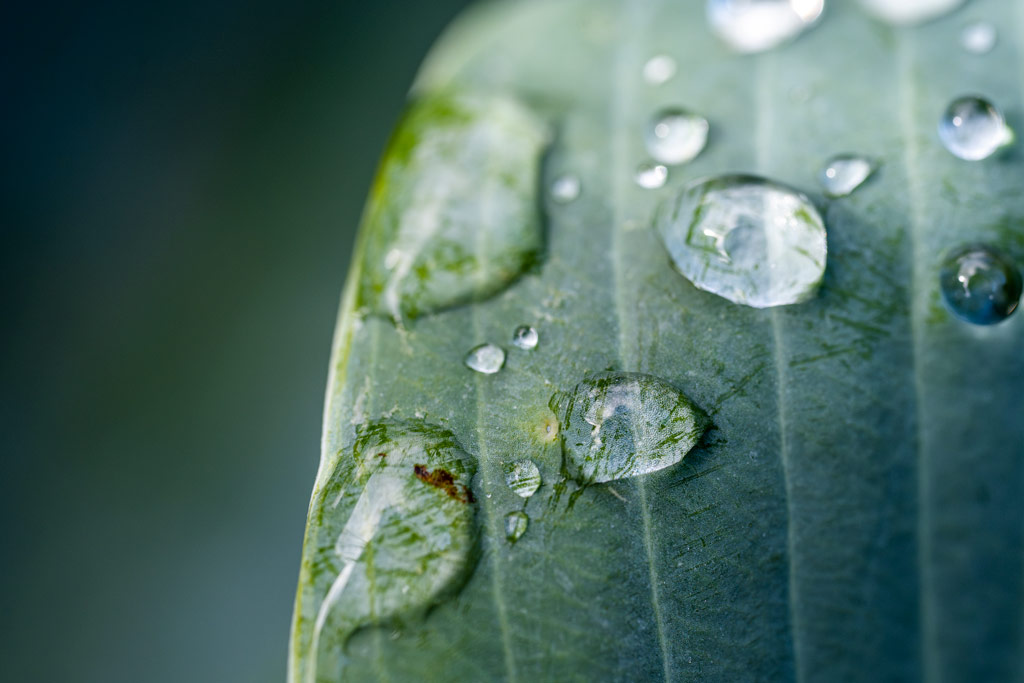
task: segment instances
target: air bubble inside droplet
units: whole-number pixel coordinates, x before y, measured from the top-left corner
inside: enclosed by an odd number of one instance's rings
[[[994,25],[983,21],[979,21],[966,25],[961,32],[960,37],[961,44],[966,51],[975,54],[985,54],[991,51],[994,47],[997,41],[997,31]]]
[[[505,532],[506,538],[509,542],[514,543],[520,539],[526,531],[529,523],[529,517],[525,512],[519,511],[514,511],[507,514],[505,518]]]
[[[648,60],[643,67],[643,77],[646,82],[651,85],[659,85],[663,84],[672,78],[675,74],[677,70],[677,66],[676,62],[672,57],[665,55],[657,55]]]
[[[795,37],[814,24],[820,17],[824,8],[824,0],[707,0],[707,17],[712,30],[733,49],[742,53],[751,53],[767,50]]]
[[[537,465],[530,460],[524,459],[511,463],[506,470],[506,482],[512,491],[521,497],[527,498],[533,495],[541,485],[541,476]]]
[[[513,344],[519,348],[525,350],[531,350],[535,348],[539,341],[539,335],[536,329],[531,326],[524,325],[517,328],[513,334]]]
[[[642,163],[636,170],[634,176],[634,180],[639,187],[646,189],[657,189],[663,187],[667,181],[668,177],[668,170],[666,166],[660,164],[646,163]]]
[[[975,96],[965,96],[954,100],[947,108],[940,120],[938,130],[940,139],[947,150],[961,159],[975,161],[987,158],[1001,148],[1012,142],[1013,136],[1000,110],[986,99]]]
[[[984,325],[995,324],[1009,317],[1018,307],[1022,291],[1022,280],[1020,271],[1014,262],[1000,251],[986,245],[969,245],[952,252],[943,261],[940,273],[940,287],[945,301],[951,311],[958,317],[973,324]]]
[[[654,116],[645,133],[645,144],[648,152],[653,159],[663,164],[676,165],[686,163],[697,157],[706,146],[710,124],[705,118],[682,109],[674,108],[663,110]]]
[[[579,197],[581,190],[581,182],[577,176],[570,174],[566,174],[558,177],[551,183],[550,192],[552,199],[559,203],[568,203],[573,201]]]
[[[464,362],[467,367],[477,372],[484,374],[492,374],[496,373],[503,367],[506,355],[503,349],[493,344],[487,343],[475,347],[469,351],[465,358]]]
[[[856,155],[837,155],[827,162],[819,177],[821,183],[827,195],[833,198],[847,196],[863,184],[874,171],[876,166],[874,162],[868,158]]]

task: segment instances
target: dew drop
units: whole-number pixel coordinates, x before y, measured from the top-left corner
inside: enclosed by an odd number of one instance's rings
[[[522,459],[509,464],[506,470],[506,484],[520,497],[527,498],[531,497],[541,485],[541,476],[537,465],[528,459]]]
[[[510,543],[514,543],[520,539],[526,531],[529,523],[529,517],[525,512],[519,511],[514,511],[507,514],[505,518],[505,532],[506,538]]]
[[[958,317],[968,322],[979,325],[995,324],[1009,317],[1018,307],[1022,291],[1022,279],[1019,269],[1004,253],[984,245],[969,245],[960,248],[950,254],[943,260],[940,272],[940,287],[944,298],[950,310]]]
[[[1012,142],[1013,136],[1000,110],[986,99],[975,96],[964,96],[953,101],[943,114],[938,127],[939,136],[944,146],[954,155],[965,160],[981,160],[989,157],[1000,148]]]
[[[581,184],[580,180],[577,176],[570,174],[566,174],[558,177],[553,181],[550,187],[550,192],[552,199],[559,203],[563,204],[572,202],[579,197],[581,190]]]
[[[819,19],[824,9],[824,0],[707,0],[707,16],[712,30],[733,49],[742,53],[759,52],[770,49],[802,33]]]
[[[682,109],[674,108],[658,112],[650,123],[645,135],[645,143],[648,152],[655,160],[664,164],[675,165],[686,163],[697,157],[706,146],[709,128],[709,123],[705,118]]]
[[[845,154],[833,157],[827,162],[820,175],[820,181],[827,195],[834,198],[847,196],[863,184],[874,171],[877,165],[871,160],[862,156]]]
[[[721,296],[735,303],[761,308],[797,303],[810,298],[820,285],[826,262],[826,231],[820,214],[805,195],[784,185],[757,176],[727,175],[695,182],[683,189],[657,218],[657,228],[678,271],[698,288]]]
[[[505,360],[505,352],[502,348],[492,344],[486,343],[473,348],[468,353],[465,358],[464,362],[467,367],[475,371],[485,374],[495,374],[503,367]]]
[[[964,0],[861,0],[861,4],[870,12],[880,19],[890,24],[903,25],[915,24],[937,18],[949,12],[963,4]]]
[[[666,166],[660,164],[648,163],[642,163],[637,169],[634,175],[634,179],[637,185],[645,189],[657,189],[663,187],[667,181],[668,177],[668,170]]]
[[[651,85],[659,85],[663,84],[672,78],[675,74],[677,70],[677,63],[673,58],[667,55],[656,55],[647,61],[643,68],[643,77],[646,82]]]
[[[973,54],[985,54],[991,51],[994,47],[997,41],[997,30],[993,24],[983,21],[978,21],[966,25],[961,32],[960,37],[960,42],[964,49]]]
[[[539,341],[539,336],[537,330],[531,326],[524,325],[517,328],[513,334],[513,344],[519,348],[525,350],[531,350],[535,348]]]

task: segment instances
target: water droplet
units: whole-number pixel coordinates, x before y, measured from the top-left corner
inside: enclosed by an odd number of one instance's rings
[[[657,55],[648,60],[643,67],[643,77],[646,82],[651,85],[659,85],[663,84],[672,78],[675,74],[677,70],[677,65],[675,60],[671,57],[667,55]]]
[[[966,25],[961,32],[960,37],[961,44],[966,51],[975,54],[985,54],[991,51],[994,47],[997,41],[997,30],[993,24],[983,21],[978,21]]]
[[[770,49],[802,33],[819,19],[824,9],[824,0],[707,0],[707,16],[712,29],[733,49],[742,53],[758,52]]]
[[[668,175],[668,170],[666,166],[660,164],[644,163],[637,167],[634,178],[637,185],[645,189],[657,189],[663,187],[667,181]]]
[[[495,374],[503,367],[505,360],[505,351],[500,347],[489,343],[485,343],[470,350],[466,356],[464,362],[467,367],[475,371],[485,374]]]
[[[870,12],[880,19],[889,23],[899,25],[906,25],[919,23],[933,19],[949,12],[963,4],[964,0],[861,0],[861,4]]]
[[[509,487],[520,497],[527,498],[533,495],[541,485],[541,476],[538,467],[531,460],[525,459],[513,462],[506,468],[506,481]]]
[[[528,350],[533,349],[538,345],[539,337],[537,330],[531,326],[523,325],[515,329],[513,336],[513,344],[521,349]]]
[[[853,155],[837,155],[827,162],[820,175],[820,181],[825,190],[826,195],[834,198],[847,196],[864,183],[877,167],[872,160],[861,156]]]
[[[709,123],[705,118],[682,109],[673,108],[661,111],[653,117],[645,136],[646,149],[656,161],[666,164],[675,165],[686,163],[697,157],[706,145],[709,128]]]
[[[797,303],[810,298],[818,289],[826,264],[826,232],[821,216],[805,195],[784,185],[756,176],[727,175],[697,182],[683,189],[658,217],[657,228],[676,267],[682,275],[700,289],[716,294],[734,302],[760,308]]]
[[[1012,142],[1013,136],[1000,110],[986,99],[975,96],[965,96],[954,100],[948,107],[940,120],[938,131],[943,145],[954,155],[965,160],[981,160],[990,156],[1000,148]]]
[[[1004,253],[984,245],[968,245],[949,254],[943,261],[940,272],[940,285],[943,296],[950,310],[958,317],[968,322],[980,325],[987,325],[1000,322],[1012,314],[1018,306],[1022,292],[1022,279],[1019,269]]]
[[[677,389],[654,376],[632,373],[605,373],[583,380],[568,394],[556,394],[551,403],[561,417],[566,471],[581,484],[607,482],[657,471],[677,463],[692,449],[708,426],[708,419]]]
[[[509,542],[514,543],[520,539],[526,531],[529,523],[529,517],[525,512],[519,511],[514,511],[507,514],[505,518],[505,530],[506,538]]]
[[[550,191],[552,198],[559,203],[570,203],[579,197],[581,190],[581,182],[577,176],[570,174],[566,174],[558,177],[551,184]]]

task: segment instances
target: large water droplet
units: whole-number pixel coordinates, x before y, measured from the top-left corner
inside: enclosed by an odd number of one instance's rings
[[[485,374],[495,374],[503,367],[506,357],[505,352],[502,348],[490,343],[486,343],[473,348],[466,355],[464,362],[467,367],[475,371]]]
[[[506,539],[513,544],[523,536],[527,529],[529,521],[528,515],[522,511],[514,511],[507,514],[505,518],[505,531]]]
[[[996,249],[983,245],[968,245],[949,254],[943,261],[940,273],[940,285],[943,296],[950,310],[961,319],[979,325],[987,325],[997,323],[1005,319],[1017,309],[1022,292],[1022,278],[1019,270],[1010,258]]]
[[[513,334],[513,344],[519,348],[525,350],[531,350],[535,348],[539,341],[539,335],[536,329],[531,326],[524,325],[517,328]]]
[[[875,165],[873,161],[865,157],[854,155],[837,155],[827,162],[820,175],[820,180],[826,194],[832,198],[847,196],[865,182],[875,169]]]
[[[978,21],[969,24],[964,27],[961,32],[960,37],[961,44],[966,51],[975,54],[985,54],[991,51],[994,47],[997,41],[997,31],[994,25],[988,22],[982,21]]]
[[[668,170],[666,166],[660,164],[644,163],[637,167],[634,178],[637,185],[645,189],[657,189],[663,187],[667,181],[668,177]]]
[[[818,289],[826,264],[826,232],[821,216],[807,197],[792,188],[755,176],[729,175],[697,182],[683,189],[676,198],[659,213],[657,228],[678,271],[697,287],[738,303],[760,308],[796,303],[810,298]]]
[[[606,373],[581,381],[571,392],[554,396],[550,404],[561,419],[565,466],[569,476],[584,484],[606,482],[653,472],[676,464],[693,448],[709,424],[705,415],[674,387],[653,376],[633,373]]]
[[[537,465],[530,460],[526,459],[513,462],[506,468],[506,483],[520,497],[527,498],[533,495],[541,485],[541,476]]]
[[[964,0],[860,0],[863,6],[877,17],[889,23],[899,25],[906,25],[919,23],[933,19],[949,12],[963,4]]]
[[[677,70],[677,66],[676,62],[672,57],[665,55],[657,55],[648,60],[643,67],[643,77],[646,82],[651,85],[660,85],[671,79],[675,74]]]
[[[708,120],[698,115],[681,109],[674,108],[661,111],[653,118],[645,135],[646,149],[656,161],[666,164],[675,165],[686,163],[697,157],[706,145],[709,128]]]
[[[940,120],[938,131],[943,144],[953,155],[966,160],[981,160],[990,156],[1000,148],[1010,143],[1013,137],[1000,110],[987,100],[976,96],[965,96],[954,100],[948,107]]]
[[[796,36],[814,24],[820,17],[824,8],[824,0],[708,0],[707,7],[708,20],[712,28],[730,47],[739,52],[748,53],[764,51]]]
[[[559,203],[568,203],[573,201],[579,197],[581,190],[581,182],[577,176],[570,174],[566,174],[558,177],[551,183],[550,191],[552,199]]]

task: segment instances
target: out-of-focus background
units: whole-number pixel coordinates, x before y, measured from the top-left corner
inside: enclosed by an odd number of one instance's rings
[[[0,680],[54,682],[282,682],[305,512],[317,462],[322,400],[334,319],[357,222],[379,154],[398,115],[417,66],[434,39],[467,0],[294,1],[222,0],[43,2],[5,8],[0,25],[0,147],[3,151],[0,379]]]

